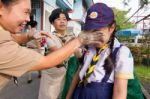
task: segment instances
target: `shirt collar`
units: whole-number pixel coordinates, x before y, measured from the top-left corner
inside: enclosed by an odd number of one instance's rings
[[[4,29],[0,24],[0,30],[4,30]]]
[[[119,42],[117,38],[115,38],[114,41],[114,49],[116,47],[120,47],[121,43]]]
[[[5,29],[0,25],[0,30],[7,32],[11,33],[9,31]]]
[[[57,31],[52,32],[57,36],[60,37],[64,37],[68,36],[68,33],[66,33],[63,35],[62,36],[59,32],[58,34]]]

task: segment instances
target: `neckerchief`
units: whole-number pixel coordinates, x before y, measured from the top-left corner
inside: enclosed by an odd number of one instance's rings
[[[82,85],[86,86],[88,82],[88,80],[90,76],[93,72],[98,61],[101,59],[99,54],[105,49],[108,48],[108,44],[103,45],[100,49],[97,49],[95,55],[93,57],[90,65],[86,71],[85,76],[84,74],[82,81],[81,79],[80,84],[84,84]]]
[[[67,41],[70,41],[68,40],[74,37],[74,35],[73,34],[67,33],[66,33],[63,35],[60,34],[55,31],[54,34],[55,32],[54,36],[55,34],[61,41],[63,46]]]

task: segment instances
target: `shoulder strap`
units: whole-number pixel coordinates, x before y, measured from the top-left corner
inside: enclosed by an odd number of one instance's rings
[[[116,60],[116,57],[117,53],[119,50],[123,45],[121,44],[120,46],[115,48],[112,54],[112,59],[115,63]],[[105,75],[102,80],[102,82],[107,82],[107,81],[109,78],[111,73],[109,74],[105,74]]]
[[[123,45],[121,44],[120,46],[115,48],[112,54],[112,58],[114,62],[116,61],[116,57],[117,53],[119,50]]]

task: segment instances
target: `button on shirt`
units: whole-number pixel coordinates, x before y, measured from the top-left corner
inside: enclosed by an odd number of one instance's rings
[[[133,70],[134,66],[133,59],[132,55],[128,47],[124,46],[121,46],[117,53],[116,56],[116,60],[117,60],[114,67],[115,67],[110,76],[107,82],[112,83],[114,82],[114,78],[127,79],[133,79]],[[104,64],[105,59],[107,58],[110,53],[110,49],[108,48],[106,48],[106,49],[102,51],[99,55],[100,55],[100,59],[97,63],[93,72],[90,76],[88,80],[88,82],[101,82],[103,78],[105,75],[105,71],[103,66]],[[90,47],[87,53],[85,54],[83,67],[82,68],[79,74],[81,81],[83,77],[86,72],[86,71],[90,65],[91,62],[94,55],[95,55],[96,51],[97,50],[93,47]],[[119,41],[116,39],[115,39],[114,43],[114,47],[113,51],[116,47],[119,47],[120,45]]]
[[[11,35],[10,32],[9,32],[5,30],[1,27],[0,28],[0,90],[6,85],[13,75],[14,76],[19,77],[28,71],[34,66],[37,64],[40,59],[40,58],[44,57],[42,55],[34,51],[21,46],[16,42],[15,41]]]

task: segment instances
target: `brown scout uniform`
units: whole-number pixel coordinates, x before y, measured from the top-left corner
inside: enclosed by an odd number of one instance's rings
[[[34,51],[21,46],[15,42],[15,41],[11,35],[10,32],[9,32],[5,30],[0,26],[0,90],[6,85],[11,78],[13,76],[14,76],[18,77],[22,75],[28,71],[34,66],[37,64],[40,59],[40,58],[44,57],[42,55]]]

